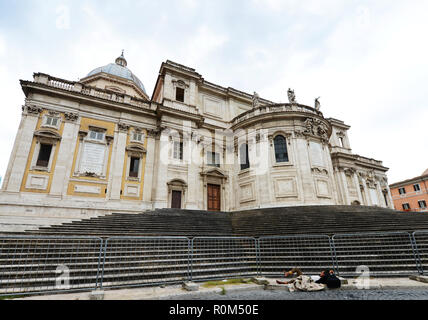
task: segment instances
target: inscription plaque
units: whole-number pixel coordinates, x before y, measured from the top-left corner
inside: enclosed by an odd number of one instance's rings
[[[83,155],[80,168],[80,172],[84,173],[88,172],[90,173],[94,173],[98,175],[102,175],[103,171],[105,152],[106,146],[104,145],[94,143],[90,143],[86,142],[83,147]]]

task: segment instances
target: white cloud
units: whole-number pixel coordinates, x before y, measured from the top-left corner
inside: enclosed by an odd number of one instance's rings
[[[222,34],[211,29],[208,26],[204,25],[199,27],[195,33],[189,37],[185,43],[185,45],[181,51],[184,58],[189,65],[198,64],[207,59],[210,54],[219,49],[228,41],[227,35]]]

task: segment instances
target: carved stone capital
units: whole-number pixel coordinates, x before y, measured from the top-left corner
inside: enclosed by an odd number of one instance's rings
[[[131,126],[123,123],[118,123],[118,128],[120,132],[128,132],[128,131],[130,127]]]
[[[167,129],[163,127],[159,127],[161,128],[153,129],[148,129],[147,132],[148,137],[158,139],[161,135],[163,130]]]
[[[40,107],[39,107],[32,105],[26,105],[26,110],[28,114],[34,115],[38,115],[44,110]]]
[[[67,113],[64,113],[65,120],[71,122],[75,122],[77,121],[79,117],[77,113],[65,112]]]
[[[329,173],[327,169],[319,167],[312,167],[311,169],[313,173],[318,174],[328,175]]]
[[[356,172],[357,171],[353,168],[345,168],[343,169],[345,174],[346,175],[351,176],[355,174]]]

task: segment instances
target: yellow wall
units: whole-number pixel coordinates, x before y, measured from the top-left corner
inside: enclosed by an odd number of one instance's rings
[[[70,195],[84,197],[106,198],[106,191],[108,179],[110,172],[112,153],[112,151],[114,140],[112,140],[108,149],[109,154],[107,164],[106,179],[103,179],[91,177],[79,177],[73,176],[77,163],[78,152],[80,147],[81,142],[79,137],[76,137],[77,141],[73,159],[72,169],[70,174],[70,178],[76,180],[86,180],[81,182],[70,181],[68,188],[67,194]],[[114,136],[115,128],[115,123],[99,120],[87,118],[81,118],[80,131],[89,131],[90,126],[106,129],[106,135]],[[74,189],[75,185],[94,186],[100,187],[100,194],[75,193]]]
[[[128,151],[125,151],[124,165],[123,169],[122,182],[121,190],[125,193],[125,185],[139,185],[140,187],[140,193],[138,198],[136,197],[132,197],[121,195],[121,199],[126,200],[142,200],[143,198],[143,194],[144,180],[146,160],[146,155],[143,155],[142,162],[141,182],[134,181],[128,180],[126,179],[127,175],[127,170],[130,170],[127,166],[128,156]],[[126,146],[128,147],[130,144],[130,134],[128,133],[132,132],[134,128],[130,128],[128,131],[127,140]],[[147,148],[147,131],[144,131],[145,139],[143,143],[144,143],[144,148],[148,149]]]
[[[57,143],[53,157],[52,164],[50,172],[38,171],[34,170],[30,170],[31,164],[33,158],[37,140],[37,138],[33,137],[32,145],[31,146],[29,156],[27,160],[24,177],[21,186],[21,192],[47,193],[49,193],[51,188],[52,181],[53,175],[55,171],[56,163],[61,143],[61,140]],[[42,176],[42,175],[49,176],[48,184],[46,190],[32,189],[25,187],[29,174],[36,174]],[[50,127],[49,130],[52,130],[58,133],[62,136],[64,128],[64,115],[60,113],[61,121],[60,129],[56,130]],[[44,115],[48,113],[48,110],[44,110],[40,115],[36,127],[36,131],[41,129],[43,119]]]

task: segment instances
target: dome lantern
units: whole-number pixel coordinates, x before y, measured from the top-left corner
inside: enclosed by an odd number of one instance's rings
[[[127,62],[124,56],[124,50],[122,50],[122,52],[121,56],[116,59],[115,62],[117,64],[123,67],[127,67]]]

